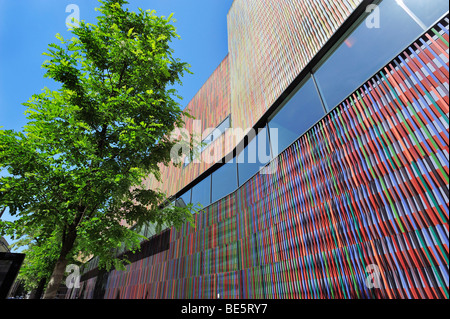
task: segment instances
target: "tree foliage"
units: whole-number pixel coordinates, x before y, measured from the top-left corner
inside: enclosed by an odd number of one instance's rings
[[[23,245],[27,248],[20,252],[25,254],[25,258],[17,278],[24,286],[27,291],[32,291],[38,288],[38,287],[43,279],[46,283],[51,276],[55,264],[58,258],[58,255],[61,248],[61,242],[59,236],[54,236],[41,240],[38,235],[37,237],[28,235],[11,246],[23,247]],[[67,261],[70,263],[77,263],[75,259]]]
[[[38,233],[40,239],[38,255],[43,256],[49,243],[58,243],[57,260],[63,264],[81,251],[86,255],[100,256],[100,266],[110,269],[116,262],[113,249],[124,243],[127,248],[136,249],[142,238],[127,226],[147,222],[177,226],[187,220],[192,220],[191,207],[183,208],[172,206],[160,208],[160,204],[167,198],[161,191],[147,188],[143,182],[150,174],[160,180],[159,163],[169,164],[170,150],[176,141],[170,139],[170,133],[177,127],[183,126],[183,116],[190,116],[180,108],[174,84],[180,83],[184,72],[189,72],[189,65],[173,57],[170,42],[178,37],[171,17],[159,17],[152,11],[131,12],[123,7],[127,2],[123,0],[104,0],[101,4],[96,24],[82,22],[70,31],[75,35],[69,40],[57,34],[58,44],[49,44],[48,59],[43,65],[46,71],[45,76],[60,83],[61,88],[53,92],[47,88],[25,103],[28,122],[23,131],[0,130],[0,169],[6,169],[8,174],[0,179],[0,207],[8,206],[11,215],[17,218],[14,222],[2,222],[1,231],[17,238],[32,233]]]

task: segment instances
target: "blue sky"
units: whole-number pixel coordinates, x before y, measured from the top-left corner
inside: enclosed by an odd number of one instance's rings
[[[70,36],[65,23],[67,17],[70,13],[65,10],[70,3],[79,6],[80,19],[91,23],[95,23],[98,12],[93,10],[101,4],[93,0],[0,0],[0,125],[5,129],[21,130],[26,121],[24,114],[25,108],[22,104],[28,100],[33,94],[38,93],[45,87],[56,90],[57,86],[51,80],[43,78],[44,70],[40,67],[47,58],[41,54],[46,51],[49,43],[57,43],[56,32],[66,38]],[[183,99],[180,104],[185,107],[226,55],[228,51],[227,40],[227,24],[226,17],[233,0],[128,0],[127,8],[136,12],[139,7],[143,9],[155,9],[158,15],[168,16],[171,12],[177,21],[175,25],[182,40],[176,40],[171,47],[175,50],[175,56],[190,64],[193,75],[186,74],[183,80],[183,86],[176,88]],[[1,219],[10,220],[11,216],[6,212]],[[12,241],[7,237],[8,242]]]

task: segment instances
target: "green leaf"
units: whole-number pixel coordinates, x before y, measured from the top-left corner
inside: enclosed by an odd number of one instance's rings
[[[55,36],[56,38],[62,42],[65,40],[63,38],[58,32]]]
[[[131,28],[131,30],[130,28],[127,34],[127,37],[130,37],[134,29],[135,28]]]

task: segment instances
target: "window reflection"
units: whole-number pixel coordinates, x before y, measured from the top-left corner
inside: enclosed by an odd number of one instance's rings
[[[199,183],[192,188],[192,201],[191,201],[194,205],[200,204],[204,207],[208,206],[211,202],[210,194],[211,192],[211,175],[209,175],[205,178]]]
[[[270,161],[271,157],[268,133],[266,128],[258,129],[258,134],[251,140],[241,153],[237,156],[238,170],[239,181],[239,185],[241,185],[247,181],[251,177],[259,171],[264,165]]]
[[[212,202],[214,202],[236,190],[238,186],[237,181],[237,166],[235,158],[226,163],[218,169],[212,173]]]
[[[422,28],[400,4],[399,0],[384,0],[378,5],[379,23],[367,23],[363,18],[358,26],[338,47],[314,74],[329,111],[344,99],[412,42],[423,32]],[[427,27],[448,10],[448,5],[443,5],[442,1],[404,0],[404,4],[408,6],[411,10]]]
[[[230,128],[230,117],[228,116],[225,120],[220,123],[217,127],[202,140],[202,146],[198,148],[198,153],[200,153],[204,151],[211,143],[218,139],[221,135],[225,133],[226,129]],[[184,159],[183,167],[187,166],[190,162],[190,157],[186,156]],[[198,156],[200,154],[194,154],[194,157]]]
[[[190,189],[183,194],[178,197],[175,202],[175,206],[180,207],[186,207],[190,202],[191,204],[191,191]]]
[[[402,0],[403,4],[421,21],[419,22],[423,23],[427,29],[434,24],[443,14],[449,10],[449,2],[446,0]],[[396,1],[399,2],[399,0]]]
[[[321,118],[323,117],[325,113],[317,91],[313,80],[310,77],[301,87],[298,91],[294,92],[285,104],[280,106],[273,117],[269,121],[268,125],[270,133],[270,141],[274,158]],[[275,128],[277,131],[277,136],[272,133]]]

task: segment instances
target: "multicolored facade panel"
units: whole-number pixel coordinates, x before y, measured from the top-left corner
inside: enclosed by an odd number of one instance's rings
[[[288,86],[362,1],[358,0],[340,0],[336,1],[314,0],[295,1],[285,0],[235,0],[227,16],[228,24],[228,42],[230,59],[231,89],[231,114],[233,121],[233,127],[248,128],[252,127]]]
[[[201,121],[201,125],[203,129],[208,128],[214,128],[224,120],[230,114],[230,91],[229,84],[230,80],[229,75],[229,60],[227,55],[215,70],[198,92],[188,104],[185,109],[197,120]],[[186,127],[190,132],[193,127],[193,119],[186,119]]]
[[[207,129],[217,127],[230,113],[230,94],[229,61],[228,54],[215,70],[202,87],[185,108],[194,118],[185,118],[185,129],[191,134],[197,132],[199,136]],[[201,161],[191,163],[184,168],[175,166],[172,163],[167,166],[160,164],[161,177],[164,183],[160,183],[154,178],[150,176],[146,183],[150,189],[158,188],[165,192],[169,197],[175,194],[221,158],[217,158],[215,160]],[[215,153],[225,155],[225,144],[222,138],[213,142],[204,152],[204,154],[209,154],[212,148],[219,148]],[[227,149],[232,150],[231,145]],[[194,121],[198,121],[195,125],[194,126]]]
[[[315,298],[420,299],[449,298],[449,21],[447,17],[433,27],[366,82],[270,163],[272,174],[257,174],[236,191],[195,215],[195,228],[186,223],[180,230],[171,229],[168,249],[132,263],[125,272],[113,271],[108,275],[105,298],[252,298]],[[84,296],[92,296],[93,278],[84,282]]]
[[[311,59],[359,4],[361,0],[318,1],[314,0],[301,1],[255,0],[235,0],[228,14],[228,28],[229,54],[218,67],[197,94],[187,106],[193,116],[201,121],[201,128],[214,128],[231,113],[231,127],[245,130],[251,128],[295,78]],[[148,178],[148,187],[159,188],[169,196],[175,194],[227,154],[240,142],[236,136],[222,136],[220,141],[216,141],[203,153],[207,154],[216,153],[216,159],[192,164],[183,169],[169,165],[169,167],[160,165],[162,180],[169,182],[159,183],[153,178]],[[192,119],[187,119],[186,128],[192,133]]]

